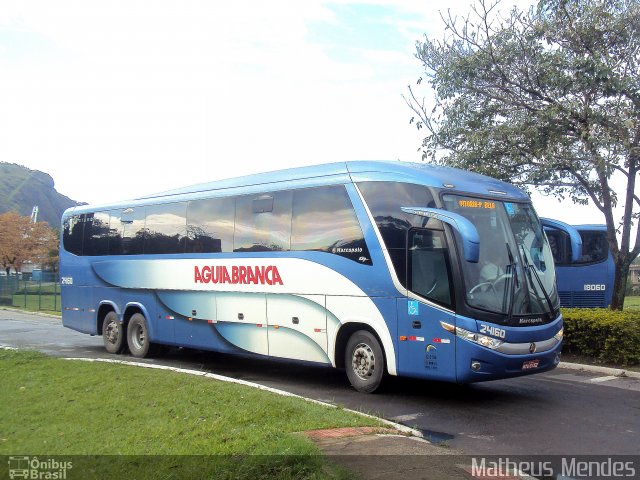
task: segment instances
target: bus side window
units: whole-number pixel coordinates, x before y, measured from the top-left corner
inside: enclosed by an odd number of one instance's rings
[[[114,210],[110,212],[109,247],[109,255],[121,255],[142,254],[143,252],[145,213],[145,207],[136,207],[135,209],[131,208]]]
[[[233,252],[235,205],[235,197],[220,197],[216,198],[190,201],[188,206],[187,213],[187,224],[186,253],[210,253]]]
[[[108,255],[109,227],[110,217],[108,212],[95,212],[86,216],[84,231],[83,255],[91,256]]]
[[[409,254],[408,263],[408,288],[413,292],[436,303],[449,307],[453,305],[448,254],[444,232],[438,230],[410,229],[408,239],[408,250]]]
[[[290,190],[265,194],[240,196],[236,198],[234,244],[234,252],[286,251],[290,250],[292,194]]]
[[[345,188],[343,185],[331,186],[296,190],[294,194],[292,218],[291,249],[295,251],[319,251],[337,254],[359,263],[371,265],[371,260],[358,219]]]
[[[583,244],[582,253],[582,257],[578,263],[592,263],[604,261],[608,255],[608,244],[606,238],[606,232],[596,231],[582,231],[580,232]]]
[[[108,240],[109,255],[118,255],[122,254],[122,232],[123,228],[122,224],[120,220],[120,210],[115,210],[110,212],[109,231],[109,242]]]
[[[426,186],[401,182],[371,181],[357,183],[359,188],[375,220],[392,262],[398,279],[403,286],[407,286],[406,280],[407,276],[406,267],[407,263],[406,244],[408,230],[413,227],[443,228],[440,221],[402,212],[401,207],[413,206],[420,207],[434,207],[435,205],[432,194]]]
[[[144,250],[144,254],[167,254],[180,253],[184,252],[185,246],[184,238],[186,234],[186,203],[176,203],[172,204],[164,204],[146,207]]]
[[[83,249],[83,231],[85,215],[75,215],[65,219],[63,229],[64,227],[63,236],[63,243],[64,249],[68,252],[78,256],[82,255]]]

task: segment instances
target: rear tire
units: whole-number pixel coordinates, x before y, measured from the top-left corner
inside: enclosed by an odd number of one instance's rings
[[[364,393],[372,393],[380,387],[383,379],[385,367],[385,361],[382,349],[376,337],[368,331],[364,330],[359,330],[352,334],[347,344],[345,352],[345,365],[347,376],[352,386],[357,390]]]
[[[118,320],[118,316],[113,310],[105,316],[102,326],[102,335],[105,349],[110,353],[115,354],[119,354],[123,352],[126,346],[125,339],[125,330],[123,324]]]
[[[127,342],[131,355],[138,358],[144,358],[152,354],[153,351],[149,336],[149,329],[145,318],[141,313],[136,313],[130,319],[127,326]]]

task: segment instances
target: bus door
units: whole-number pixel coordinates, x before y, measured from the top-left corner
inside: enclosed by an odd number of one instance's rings
[[[452,310],[453,294],[448,248],[443,230],[414,228],[408,231],[407,264],[407,287],[411,294],[406,298],[399,298],[397,302],[398,316],[399,373],[404,375],[437,379],[442,380],[455,381],[455,336],[443,328],[441,322],[455,326],[455,315]]]

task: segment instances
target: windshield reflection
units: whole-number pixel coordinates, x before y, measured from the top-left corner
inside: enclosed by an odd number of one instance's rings
[[[558,298],[555,286],[555,275],[552,254],[538,218],[531,205],[516,203],[494,201],[451,195],[445,195],[444,200],[446,209],[461,214],[472,222],[477,228],[480,238],[480,251],[478,263],[461,262],[464,276],[466,299],[467,303],[473,307],[508,316],[540,315],[555,310],[558,306]]]

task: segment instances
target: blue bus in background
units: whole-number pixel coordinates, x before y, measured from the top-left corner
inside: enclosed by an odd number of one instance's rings
[[[154,354],[160,344],[320,363],[345,369],[351,384],[362,393],[376,391],[385,374],[467,383],[524,375],[553,369],[559,362],[563,328],[551,250],[528,196],[513,186],[491,178],[451,168],[399,162],[346,162],[278,171],[192,186],[113,204],[72,207],[63,214],[60,256],[63,325],[93,335],[102,335],[106,351],[142,357]]]
[[[553,254],[556,270],[558,291],[562,308],[605,308],[609,306],[612,300],[615,269],[613,258],[608,246],[606,225],[597,224],[585,225],[570,225],[556,220],[542,219],[544,226]],[[575,248],[576,242],[571,242],[571,236],[579,237],[580,248]]]

